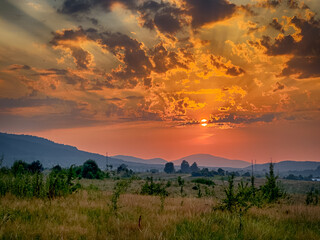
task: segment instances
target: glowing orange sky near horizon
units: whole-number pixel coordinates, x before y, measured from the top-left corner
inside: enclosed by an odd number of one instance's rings
[[[2,0],[0,7],[0,131],[5,132],[37,135],[91,152],[128,155],[146,158],[160,157],[171,160],[197,153],[207,153],[219,156],[249,161],[255,159],[259,162],[290,160],[306,160],[320,161],[320,22],[319,18],[320,1],[312,0],[299,1],[257,0],[109,0],[86,1],[56,0]]]

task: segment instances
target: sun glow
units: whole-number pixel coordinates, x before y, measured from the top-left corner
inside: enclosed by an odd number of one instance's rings
[[[208,123],[207,119],[202,119],[201,122],[201,126],[205,127],[206,125],[207,127],[207,121]]]

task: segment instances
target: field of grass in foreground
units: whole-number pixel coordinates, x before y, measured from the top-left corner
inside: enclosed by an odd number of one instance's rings
[[[213,210],[218,203],[218,199],[211,197],[196,198],[191,196],[182,198],[178,196],[165,198],[164,209],[161,211],[161,202],[159,196],[147,196],[131,193],[121,195],[118,204],[119,208],[116,214],[111,207],[111,191],[105,191],[94,188],[85,189],[64,197],[56,198],[50,201],[33,198],[21,199],[8,194],[0,199],[0,239],[7,239],[280,239],[320,239],[320,206],[307,206],[302,203],[291,203],[285,202],[267,205],[262,208],[251,207],[243,217],[243,228],[239,230],[239,216],[235,213],[231,213],[227,211]]]

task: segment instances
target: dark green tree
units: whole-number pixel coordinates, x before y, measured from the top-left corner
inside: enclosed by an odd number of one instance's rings
[[[124,172],[128,171],[127,165],[125,164],[121,164],[117,169],[117,173]]]
[[[189,173],[190,172],[190,168],[189,163],[185,160],[183,160],[181,164],[181,172],[184,173]]]
[[[17,160],[19,161],[15,161],[12,166],[11,169],[12,172],[15,176],[19,174],[23,174],[27,172],[28,170],[28,168],[29,164],[21,160]]]
[[[199,172],[200,171],[199,167],[198,167],[196,162],[194,162],[190,167],[190,172]]]
[[[225,175],[225,171],[221,168],[220,167],[217,171],[220,176],[224,176]]]
[[[37,161],[33,161],[28,167],[28,170],[32,173],[38,173],[42,172],[44,168],[43,167],[40,161],[38,159]]]
[[[171,162],[167,162],[169,163],[166,163],[164,168],[164,172],[168,173],[168,174],[176,172],[175,171],[174,164]]]
[[[279,185],[277,182],[278,176],[275,176],[274,171],[274,164],[270,163],[269,168],[269,174],[266,174],[266,178],[267,180],[265,184],[261,188],[264,198],[269,202],[273,202],[284,196],[284,192],[280,189]]]
[[[62,169],[60,165],[58,165],[54,166],[51,170],[52,171],[58,172],[62,171]]]
[[[83,178],[92,179],[101,178],[101,171],[98,166],[96,162],[93,160],[89,159],[83,164],[81,174]]]

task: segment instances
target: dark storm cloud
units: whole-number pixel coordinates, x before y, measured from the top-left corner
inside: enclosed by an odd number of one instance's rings
[[[240,67],[236,66],[231,66],[233,67],[228,67],[226,73],[227,75],[234,76],[238,76],[246,72]]]
[[[279,31],[283,33],[284,33],[283,26],[279,23],[277,18],[273,18],[272,22],[268,25]]]
[[[300,79],[301,78],[315,77],[320,76],[320,24],[319,20],[312,18],[308,20],[301,19],[295,16],[289,21],[296,26],[302,32],[297,35],[302,39],[296,42],[292,35],[287,35],[283,37],[278,37],[272,42],[271,38],[265,35],[260,42],[266,49],[266,54],[273,56],[289,54],[293,54],[294,56],[287,63],[280,76],[288,76],[294,74],[298,74]]]
[[[14,64],[9,66],[9,70],[13,71],[18,70],[30,70],[31,68],[31,67],[27,65]]]
[[[187,9],[188,14],[192,17],[192,27],[197,28],[209,23],[220,21],[229,18],[235,13],[236,9],[236,5],[232,4],[225,0],[185,0],[186,5],[188,10]]]
[[[91,62],[92,58],[91,54],[87,51],[86,51],[79,47],[70,47],[70,49],[76,65],[78,69],[87,69]]]
[[[92,58],[91,54],[87,51],[77,46],[72,45],[66,40],[76,40],[80,41],[85,38],[86,38],[86,34],[82,28],[80,28],[76,31],[72,30],[65,30],[62,32],[53,32],[53,39],[49,42],[54,46],[62,46],[65,48],[69,49],[76,65],[78,69],[87,69],[89,66],[91,62]]]
[[[58,11],[58,12],[66,14],[73,14],[87,12],[96,7],[100,7],[98,8],[105,10],[103,11],[109,12],[111,9],[112,5],[116,3],[120,3],[127,7],[127,8],[132,9],[136,7],[136,0],[65,0],[62,5],[62,6]]]
[[[238,76],[246,72],[244,70],[240,67],[232,65],[230,66],[226,64],[222,61],[222,57],[218,56],[213,56],[212,54],[210,58],[211,60],[211,64],[216,67],[216,68],[225,70],[226,74],[230,76]]]
[[[273,92],[280,91],[278,90],[282,90],[286,87],[284,85],[279,82],[277,82],[275,88],[274,87]]]
[[[63,69],[49,68],[51,69],[47,69],[44,71],[39,72],[33,75],[49,76],[52,75],[66,75],[68,72],[68,70]]]
[[[174,13],[179,11],[173,11],[173,9],[171,8],[166,8],[161,11],[157,12],[157,13],[154,18],[154,23],[161,32],[164,32],[172,34],[175,33],[182,28],[182,25],[178,18],[174,15],[177,15]]]
[[[153,69],[154,71],[159,73],[163,73],[171,69],[176,67],[187,68],[187,66],[179,60],[178,54],[174,52],[169,51],[164,47],[162,43],[157,44],[154,48],[150,50],[151,59],[152,59],[155,65]]]
[[[275,118],[276,120],[277,114],[275,113],[271,113],[263,114],[259,116],[245,115],[238,115],[234,113],[229,113],[231,114],[224,114],[218,119],[212,119],[208,122],[211,123],[232,123],[237,124],[246,123],[263,122],[267,122],[265,123],[272,122]]]
[[[127,96],[126,99],[131,100],[140,100],[145,98],[142,96]]]
[[[85,14],[89,12],[94,8],[99,8],[106,12],[110,12],[113,4],[117,3],[121,4],[133,12],[138,12],[142,21],[142,26],[152,30],[156,28],[162,33],[173,34],[181,30],[186,23],[185,16],[189,16],[193,19],[191,23],[194,28],[198,28],[206,24],[223,20],[231,17],[237,9],[236,5],[226,0],[183,0],[183,8],[177,7],[174,3],[154,1],[152,0],[143,1],[133,0],[65,0],[58,12],[65,14],[78,14],[80,13]],[[94,21],[93,24],[97,25]]]
[[[80,28],[73,30],[68,29],[61,32],[55,32],[53,38],[50,43],[54,46],[59,46],[67,48],[71,51],[78,68],[86,69],[91,60],[91,55],[81,48],[69,43],[72,41],[91,41],[95,42],[105,49],[112,53],[121,63],[106,76],[106,80],[110,86],[107,87],[128,88],[133,88],[140,82],[146,87],[148,88],[152,86],[152,79],[149,77],[152,71],[160,73],[166,72],[168,70],[176,67],[187,68],[186,64],[179,59],[178,53],[166,49],[161,43],[149,50],[144,48],[143,44],[125,34],[119,32],[115,33],[109,32],[99,32],[95,29],[91,28],[87,29]],[[190,56],[187,56],[187,49],[181,49],[181,55],[186,56],[186,60],[190,60]],[[96,84],[95,88],[99,89],[104,86],[101,81]]]
[[[140,79],[148,78],[151,72],[152,65],[141,43],[134,39],[133,39],[126,35],[121,33],[113,33],[105,32],[100,34],[96,41],[99,40],[104,47],[111,52],[121,60],[124,64],[119,68],[112,71],[112,76],[117,79],[124,80],[122,87],[135,87]],[[90,37],[90,33],[88,36]]]
[[[112,77],[115,78],[125,80],[120,87],[134,87],[138,82],[138,78],[144,78],[149,76],[152,66],[143,48],[141,43],[134,39],[133,39],[126,35],[121,33],[113,33],[107,32],[99,33],[96,29],[90,28],[86,30],[80,27],[75,30],[65,30],[61,32],[54,33],[54,36],[51,42],[52,45],[56,46],[60,45],[69,48],[72,52],[73,57],[75,58],[75,62],[79,68],[86,68],[90,60],[88,53],[80,47],[69,46],[63,42],[67,40],[72,40],[76,41],[80,38],[90,41],[96,42],[116,56],[121,61],[125,63],[112,72]]]
[[[81,77],[78,76],[69,71],[70,70],[62,69],[51,68],[49,69],[35,70],[36,73],[32,74],[35,76],[47,76],[56,77],[61,80],[68,84],[74,85],[79,84],[83,85],[86,81],[86,80]],[[52,90],[56,90],[56,86],[52,84],[50,86]]]
[[[297,77],[302,78],[319,77],[320,75],[320,58],[319,56],[309,57],[302,57],[296,56],[290,60],[286,63],[286,67],[282,70],[281,75],[282,76],[289,76],[293,74],[298,74],[299,76]]]
[[[287,6],[290,8],[295,9],[299,8],[299,5],[297,1],[293,0],[287,0]]]
[[[260,6],[267,8],[275,8],[279,6],[280,6],[280,5],[282,1],[283,0],[267,0],[263,1],[261,4],[260,2]]]
[[[300,5],[299,2],[295,0],[287,0],[287,6],[292,9],[309,9],[309,8],[306,4],[302,2]]]
[[[143,26],[152,30],[156,27],[160,32],[165,33],[172,34],[182,29],[184,21],[181,15],[185,12],[171,4],[162,2],[160,3],[153,1],[147,1],[139,6],[138,10],[140,14],[140,17],[143,21]]]

